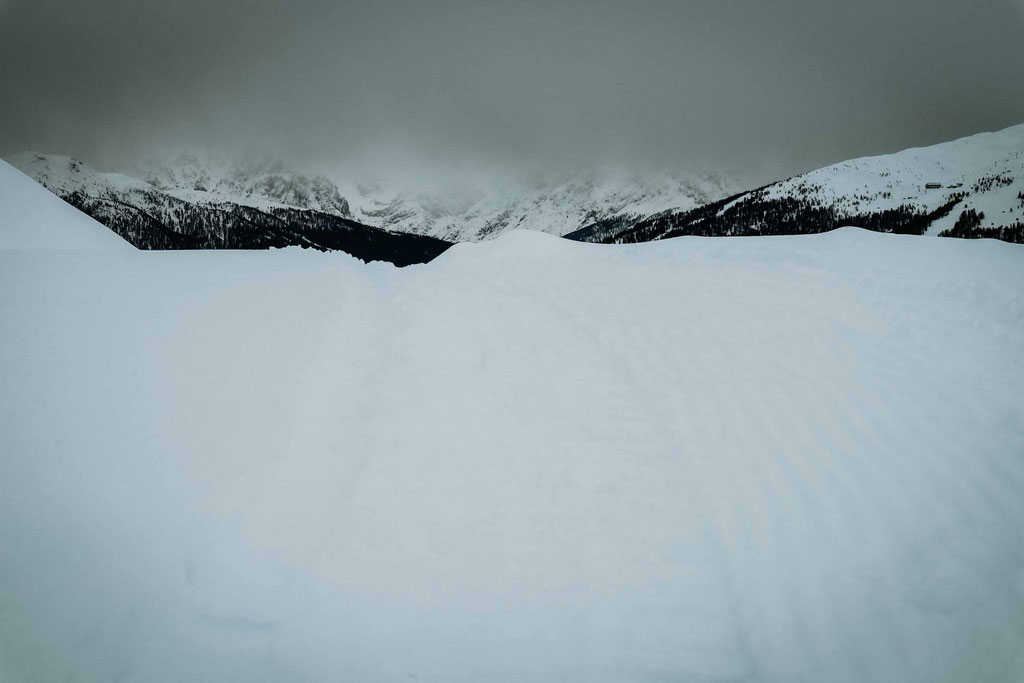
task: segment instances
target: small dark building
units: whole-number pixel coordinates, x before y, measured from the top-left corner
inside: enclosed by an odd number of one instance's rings
[[[928,182],[930,183],[926,183],[925,188],[929,190],[934,189],[939,189],[943,188],[941,183],[933,182]]]

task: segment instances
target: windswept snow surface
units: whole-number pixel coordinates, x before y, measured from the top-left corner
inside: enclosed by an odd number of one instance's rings
[[[117,249],[128,250],[134,248],[103,225],[63,201],[35,181],[0,159],[0,249]]]
[[[14,681],[346,680],[351,681],[1021,681],[1024,670],[1024,247],[991,241],[923,240],[848,229],[807,237],[672,240],[618,248],[583,244],[517,231],[486,243],[457,245],[430,264],[399,270],[338,255],[303,252],[0,252],[0,452],[0,679]]]

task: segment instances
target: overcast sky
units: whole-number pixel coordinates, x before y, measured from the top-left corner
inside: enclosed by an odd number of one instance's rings
[[[0,155],[28,149],[79,156],[102,167],[118,168],[152,152],[209,146],[231,154],[274,154],[308,166],[350,168],[355,173],[422,175],[558,172],[590,166],[745,169],[758,179],[790,174],[856,156],[888,152],[1024,122],[1024,0],[864,0],[844,2],[825,0],[514,0],[406,0],[353,2],[318,0],[0,0]]]

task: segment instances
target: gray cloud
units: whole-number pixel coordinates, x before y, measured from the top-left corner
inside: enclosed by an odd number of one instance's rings
[[[307,164],[415,175],[547,172],[597,164],[642,167],[749,169],[755,176],[783,175],[854,156],[925,144],[1024,121],[1021,2],[964,3],[960,0],[764,1],[758,0],[585,0],[329,2],[325,0],[179,0],[161,3],[137,0],[0,0],[8,8],[0,16],[0,154],[31,148],[78,155],[101,165],[120,166],[155,150],[207,146],[234,154],[275,154]]]

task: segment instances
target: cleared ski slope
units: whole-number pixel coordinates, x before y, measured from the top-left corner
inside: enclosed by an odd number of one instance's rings
[[[586,245],[519,231],[487,243],[458,245],[429,265],[404,269],[294,250],[266,253],[0,252],[0,539],[0,676],[3,680],[700,681],[1021,681],[1024,665],[1024,247],[989,241],[925,240],[846,229],[810,237],[682,239],[625,247]]]

